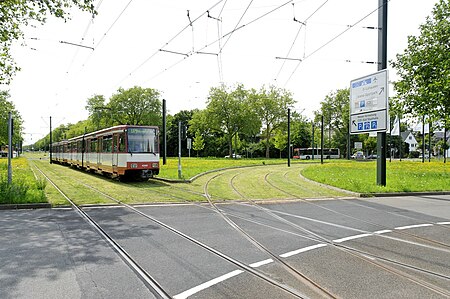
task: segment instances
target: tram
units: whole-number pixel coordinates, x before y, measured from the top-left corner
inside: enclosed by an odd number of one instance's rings
[[[137,180],[145,180],[153,176],[159,174],[159,129],[155,126],[146,126],[120,125],[89,133],[56,143],[52,143],[52,152],[51,161],[57,163],[68,165],[82,169],[115,177],[132,179]]]

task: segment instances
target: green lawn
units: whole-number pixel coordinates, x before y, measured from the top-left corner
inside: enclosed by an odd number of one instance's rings
[[[79,204],[104,203],[113,203],[110,199],[88,188],[83,184],[88,184],[111,196],[128,203],[199,201],[205,200],[205,188],[215,200],[243,200],[247,199],[258,200],[332,197],[349,195],[308,181],[303,177],[340,188],[360,193],[406,192],[419,191],[450,191],[450,173],[448,164],[436,161],[422,163],[418,161],[397,161],[387,162],[387,187],[376,186],[376,161],[364,161],[330,160],[321,165],[317,159],[315,163],[293,160],[290,168],[285,160],[277,159],[244,159],[204,158],[182,158],[183,179],[189,179],[200,174],[191,184],[168,183],[152,180],[145,182],[130,182],[126,183],[63,166],[48,163],[48,157],[41,154],[27,155],[29,161],[24,157],[13,159],[14,182],[12,186],[7,185],[7,159],[0,159],[0,204],[48,202],[54,205],[68,204],[51,184],[46,182],[41,174],[31,166],[35,165],[42,169],[67,195]],[[177,158],[167,158],[167,165],[161,165],[160,178],[178,179]]]
[[[0,159],[0,204],[10,204],[33,203],[43,203],[47,202],[44,190],[46,187],[47,182],[45,180],[37,178],[31,170],[27,160],[25,157],[20,157],[12,159],[12,183],[8,185],[8,159],[4,158]]]
[[[450,166],[440,161],[423,162],[405,160],[401,161],[395,160],[391,162],[386,161],[386,187],[376,185],[376,161],[369,161],[360,162],[356,161],[338,160],[305,168],[302,172],[304,176],[313,180],[348,190],[361,193],[409,192],[432,191],[450,191]]]
[[[281,164],[287,165],[287,159],[267,159],[263,158],[251,159],[237,159],[215,158],[194,158],[182,157],[181,161],[182,171],[182,179],[188,179],[205,172],[218,169],[247,166],[257,166]],[[178,179],[178,158],[168,157],[166,166],[162,164],[162,158],[160,162],[160,173],[157,177],[161,178]],[[300,162],[297,160],[291,160],[293,165]]]

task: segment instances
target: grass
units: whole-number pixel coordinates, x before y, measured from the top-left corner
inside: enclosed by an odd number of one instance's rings
[[[259,166],[266,165],[287,164],[287,159],[267,159],[263,158],[247,159],[237,159],[215,158],[192,158],[182,157],[181,161],[182,169],[182,178],[187,179],[191,178],[199,174],[216,169],[228,168],[246,166]],[[166,165],[163,165],[161,158],[160,167],[160,173],[157,177],[172,179],[178,179],[178,158],[168,157]],[[298,161],[292,161],[293,164],[299,162]]]
[[[386,186],[378,186],[376,183],[376,161],[362,162],[342,160],[306,168],[301,173],[306,177],[319,182],[344,189],[361,193],[409,192],[438,191],[450,191],[450,170],[448,165],[438,161],[434,161],[422,163],[417,161],[409,161],[405,160],[401,161],[396,160],[386,163]]]
[[[126,183],[59,165],[48,163],[48,156],[34,154],[28,155],[29,161],[24,158],[13,159],[14,188],[5,189],[7,159],[0,160],[0,199],[0,203],[21,203],[48,202],[55,206],[68,204],[65,198],[38,172],[33,173],[30,165],[35,165],[42,169],[64,192],[78,204],[98,204],[115,203],[106,197],[86,187],[85,183],[119,200],[130,204],[160,202],[177,202],[204,201],[205,187],[214,200],[262,200],[346,196],[346,194],[305,180],[300,174],[315,181],[360,193],[406,192],[419,191],[450,191],[450,173],[448,165],[437,161],[423,163],[416,161],[399,161],[387,162],[387,187],[376,185],[376,161],[363,162],[342,160],[325,161],[323,165],[316,163],[301,163],[297,160],[292,161],[291,167],[287,167],[286,160],[276,159],[256,159],[182,158],[183,176],[185,180],[202,173],[217,169],[223,170],[204,174],[188,184],[170,183],[152,180],[145,182],[130,182]],[[167,158],[167,165],[162,165],[159,177],[174,179],[178,178],[177,158]],[[241,166],[260,166],[258,167],[239,167]]]
[[[45,194],[45,189],[47,184],[45,180],[37,178],[35,176],[31,170],[27,160],[25,157],[11,159],[12,171],[12,183],[8,185],[8,159],[4,158],[0,160],[0,204],[11,204],[34,203],[43,203],[47,202]]]

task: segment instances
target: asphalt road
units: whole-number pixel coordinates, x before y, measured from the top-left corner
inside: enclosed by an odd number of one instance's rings
[[[339,199],[287,202],[260,205],[256,207],[248,203],[236,203],[220,204],[220,208],[234,224],[238,225],[248,236],[235,229],[208,205],[155,205],[137,207],[140,211],[250,267],[259,273],[307,297],[320,298],[318,291],[298,276],[304,275],[337,297],[344,298],[448,298],[450,294],[450,196],[417,196],[343,200]],[[145,285],[104,240],[72,209],[42,209],[38,210],[0,210],[0,298],[153,298],[152,294]],[[97,222],[149,273],[153,276],[170,295],[176,298],[293,298],[291,294],[255,275],[124,207],[92,207],[83,209]],[[298,273],[289,272],[288,266],[294,268]]]

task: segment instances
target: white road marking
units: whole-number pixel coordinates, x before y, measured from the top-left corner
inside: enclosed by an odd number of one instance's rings
[[[425,224],[421,224],[413,225],[398,227],[397,227],[393,229],[399,230],[403,230],[413,228],[424,227],[433,226],[433,224],[429,224],[427,223]]]
[[[253,263],[249,265],[250,267],[255,268],[260,267],[260,266],[268,264],[273,262],[273,260],[271,259],[267,259],[265,260]]]
[[[306,247],[296,250],[282,254],[279,256],[284,258],[288,257],[301,253],[312,250],[318,248],[326,246],[326,244],[325,244],[319,243],[321,244],[318,244]]]
[[[192,295],[210,287],[221,282],[245,272],[241,270],[236,270],[201,284],[197,286],[183,292],[173,297],[175,299],[183,299],[187,298]],[[333,240],[333,242],[338,243],[365,237],[372,236],[375,234],[382,234],[392,232],[392,230],[385,229],[387,230],[382,230],[371,233],[367,233],[346,237],[339,239]],[[327,244],[321,243],[318,244],[302,248],[279,255],[281,257],[285,258],[301,253],[327,246]],[[412,228],[433,226],[433,224],[419,224],[413,225],[393,228],[399,230],[403,230]],[[267,259],[262,261],[261,261],[250,264],[249,266],[254,268],[274,262],[272,259]],[[450,222],[440,222],[436,224],[450,224]],[[371,259],[373,259],[373,257],[366,256]]]
[[[339,239],[333,240],[333,242],[339,243],[351,240],[365,237],[373,235],[371,234],[358,234],[360,235],[356,235],[343,238]]]
[[[244,271],[240,270],[236,270],[206,282],[195,287],[185,291],[173,297],[175,299],[184,299],[200,291],[210,287],[223,281],[227,279],[231,278],[244,272]]]
[[[375,231],[374,234],[382,234],[392,232],[392,230],[382,230],[378,231]]]

